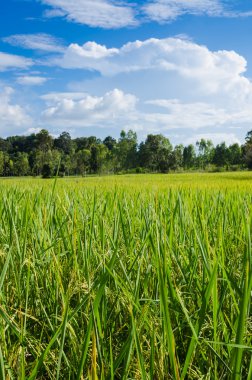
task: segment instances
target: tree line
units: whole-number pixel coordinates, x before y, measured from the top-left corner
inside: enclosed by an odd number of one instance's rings
[[[227,146],[225,142],[214,146],[211,140],[202,139],[194,144],[184,146],[180,144],[173,147],[169,139],[161,134],[149,134],[145,140],[138,145],[137,134],[133,131],[122,131],[118,140],[108,135],[103,141],[95,136],[72,138],[68,132],[61,133],[59,137],[54,138],[47,130],[43,129],[39,132],[25,136],[12,136],[5,139],[0,138],[0,176],[24,176],[28,175],[50,177],[58,173],[60,175],[80,175],[110,173],[134,173],[155,172],[166,173],[170,171],[191,170],[236,170],[244,168],[252,169],[252,131],[248,132],[245,141],[241,146],[237,143]]]

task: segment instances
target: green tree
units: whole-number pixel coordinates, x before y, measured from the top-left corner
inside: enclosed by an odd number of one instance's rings
[[[47,178],[51,178],[52,176],[52,168],[50,164],[46,163],[45,163],[42,168],[41,172],[42,176],[42,178],[46,179]]]
[[[5,158],[4,152],[0,151],[0,176],[3,176],[4,174]]]
[[[88,137],[80,137],[73,140],[75,146],[76,146],[75,150],[77,151],[85,149],[89,149],[90,150],[92,145],[93,145],[101,143],[101,140],[96,138],[95,136],[92,136]]]
[[[183,164],[184,168],[189,169],[194,167],[196,159],[196,155],[194,145],[191,144],[185,147],[184,146],[183,155]]]
[[[64,167],[64,171],[66,175],[75,174],[76,166],[76,155],[74,151],[74,149],[70,154],[64,155],[61,158],[61,162]]]
[[[245,138],[246,144],[252,144],[252,130],[248,131]]]
[[[115,149],[114,150],[116,156],[117,164],[117,170],[125,170],[136,167],[137,161],[137,136],[136,132],[130,130],[126,133],[125,131],[121,131],[120,137]]]
[[[73,151],[74,145],[70,135],[68,132],[62,132],[59,137],[54,140],[54,147],[58,150],[62,151],[65,155],[69,155]]]
[[[90,167],[92,172],[95,173],[102,173],[106,166],[106,160],[108,156],[108,148],[103,144],[93,144],[91,148]]]
[[[240,145],[237,143],[230,145],[228,149],[229,153],[229,161],[231,165],[240,165],[242,162],[242,151]]]
[[[79,174],[83,176],[88,172],[90,171],[90,162],[91,154],[90,150],[86,149],[81,149],[83,150],[79,150],[75,155],[75,164],[76,174]]]
[[[53,145],[53,139],[52,137],[47,130],[43,129],[38,133],[36,135],[37,148],[44,153],[52,149]]]
[[[215,147],[213,159],[213,163],[217,165],[219,167],[228,166],[229,164],[229,152],[225,142],[222,142]]]
[[[167,138],[161,134],[153,135],[154,134],[149,134],[146,139],[145,142],[140,144],[139,151],[139,162],[142,167],[147,167],[151,172],[160,171],[168,171],[171,166],[171,162],[172,146],[168,138]]]
[[[170,156],[170,168],[173,170],[177,170],[183,166],[183,152],[184,148],[182,144],[178,144],[180,145],[176,145]]]
[[[30,172],[30,166],[29,164],[28,153],[18,152],[14,158],[13,161],[13,174],[16,176],[25,176],[29,174]]]
[[[53,174],[56,174],[59,165],[61,160],[61,153],[56,149],[51,149],[46,152],[39,149],[36,149],[33,153],[33,161],[32,170],[34,175],[41,175],[42,173],[42,168],[43,168],[45,164],[50,166],[51,170]]]
[[[12,148],[12,146],[11,142],[6,139],[0,138],[0,151],[5,152],[11,152]]]
[[[109,151],[111,151],[115,148],[117,143],[116,139],[112,138],[114,137],[108,136],[103,140],[103,144],[107,147]]]
[[[14,175],[13,170],[13,160],[11,159],[9,154],[8,153],[4,153],[4,176],[10,176]]]
[[[242,151],[243,159],[245,163],[250,170],[252,169],[252,130],[248,132],[245,138],[245,142],[246,141],[242,148]]]
[[[202,138],[201,140],[196,142],[196,145],[198,149],[198,155],[197,159],[198,163],[198,167],[203,169],[207,168],[205,167],[210,164],[213,158],[214,152],[214,148],[213,144],[211,140],[206,140]]]

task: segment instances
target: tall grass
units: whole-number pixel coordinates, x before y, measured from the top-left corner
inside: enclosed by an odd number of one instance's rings
[[[59,180],[55,188],[51,181],[24,180],[1,183],[0,191],[0,378],[5,379],[180,379],[252,379],[252,318],[251,314],[252,260],[251,234],[252,222],[252,197],[249,186],[238,180],[230,187],[227,180],[215,186],[210,176],[205,178],[199,188],[192,181],[184,185],[182,176],[148,176],[139,184],[138,177],[82,180]]]

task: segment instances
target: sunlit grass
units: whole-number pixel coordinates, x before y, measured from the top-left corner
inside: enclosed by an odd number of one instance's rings
[[[252,275],[251,234],[252,212],[252,173],[238,173],[113,176],[86,178],[68,178],[55,180],[21,179],[0,180],[0,378],[7,379],[224,379],[252,379],[251,347],[252,335],[251,300]]]

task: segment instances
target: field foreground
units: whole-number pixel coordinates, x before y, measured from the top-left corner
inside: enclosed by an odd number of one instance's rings
[[[240,173],[115,176],[50,180],[28,179],[0,179],[0,188],[0,379],[170,379],[252,379],[252,326],[251,303],[252,277],[252,173]]]

